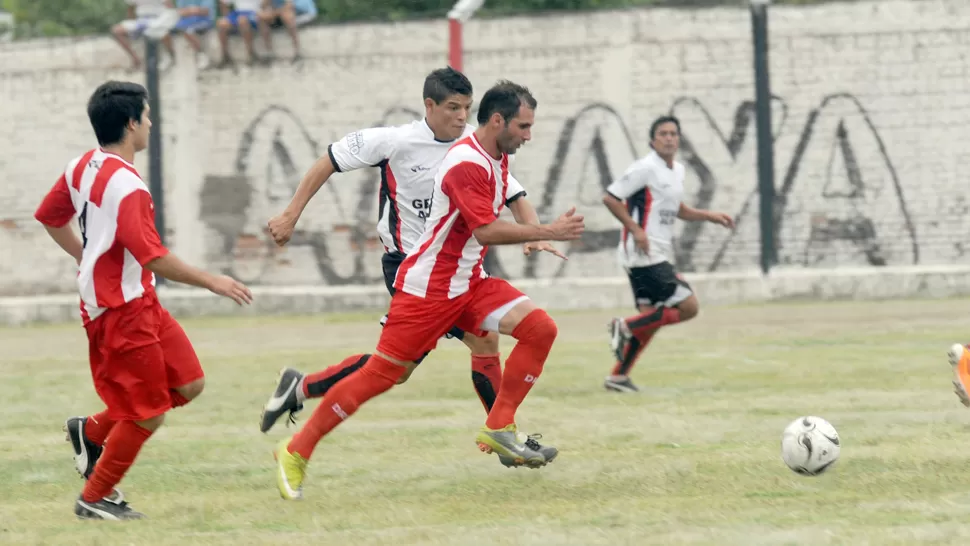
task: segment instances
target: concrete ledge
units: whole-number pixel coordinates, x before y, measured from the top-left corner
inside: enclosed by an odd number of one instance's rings
[[[853,268],[822,270],[778,268],[765,277],[757,271],[737,273],[702,273],[685,275],[705,305],[724,305],[792,300],[828,301],[897,299],[908,298],[940,298],[970,296],[970,266],[911,266],[907,267]],[[389,297],[383,285],[365,286],[316,286],[254,287],[254,305],[243,310],[229,301],[199,289],[160,287],[159,298],[176,317],[251,315],[293,315],[370,310],[377,313],[386,309]],[[537,303],[551,310],[568,310],[625,308],[631,305],[630,289],[624,277],[529,280],[518,280],[513,283],[532,297]],[[0,298],[0,325],[12,326],[39,323],[79,322],[78,298],[74,293],[33,297]]]

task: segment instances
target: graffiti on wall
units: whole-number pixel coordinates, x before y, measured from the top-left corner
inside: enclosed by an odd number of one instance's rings
[[[249,282],[321,282],[329,284],[355,284],[379,282],[382,247],[376,235],[379,174],[375,168],[344,174],[324,186],[298,224],[298,229],[286,250],[276,248],[263,229],[268,218],[285,208],[305,171],[325,150],[327,143],[315,140],[296,114],[283,106],[271,105],[258,114],[242,132],[232,176],[207,176],[202,195],[202,218],[210,231],[210,257],[227,271]],[[776,160],[776,229],[780,264],[810,266],[911,264],[919,262],[919,243],[897,171],[869,113],[858,99],[846,93],[825,96],[798,121],[784,99],[776,97],[772,104]],[[544,170],[530,164],[531,178],[523,181],[543,221],[574,205],[587,216],[587,232],[581,240],[563,245],[571,259],[565,262],[540,256],[524,257],[517,248],[496,248],[487,256],[487,267],[495,275],[513,278],[616,275],[615,252],[620,227],[601,203],[604,188],[635,159],[648,151],[645,134],[634,134],[622,116],[608,104],[594,103],[582,108],[564,122]],[[680,118],[683,125],[681,159],[687,168],[687,204],[731,213],[739,224],[733,232],[711,224],[678,222],[676,261],[684,271],[710,271],[755,268],[760,260],[754,103],[745,100],[734,109],[732,125],[727,132],[701,100],[683,96],[674,100],[668,112]],[[394,125],[420,118],[418,111],[396,107],[387,110],[373,125]]]

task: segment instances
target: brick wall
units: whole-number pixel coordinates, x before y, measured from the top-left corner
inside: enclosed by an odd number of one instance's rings
[[[966,263],[970,228],[970,184],[963,173],[970,119],[970,80],[965,74],[970,5],[958,0],[837,4],[771,10],[771,63],[776,141],[776,180],[783,208],[779,254],[785,265],[813,267]],[[498,77],[528,84],[540,101],[533,141],[522,149],[513,169],[544,216],[551,217],[574,203],[587,215],[589,237],[571,247],[571,260],[564,265],[547,257],[528,264],[515,248],[499,249],[491,268],[511,277],[614,276],[617,226],[599,202],[603,185],[647,149],[646,129],[653,117],[671,111],[682,118],[689,202],[737,214],[740,226],[733,235],[713,225],[679,225],[678,262],[687,271],[733,271],[757,268],[759,247],[751,37],[748,11],[728,8],[703,10],[642,10],[567,16],[474,21],[466,27],[466,70],[480,94]],[[297,67],[283,60],[270,67],[196,72],[183,48],[183,61],[163,77],[163,127],[169,235],[175,250],[191,261],[228,271],[254,284],[364,283],[378,280],[380,247],[375,235],[377,172],[338,174],[305,213],[297,242],[285,251],[274,250],[261,232],[266,219],[285,205],[303,172],[329,142],[360,126],[408,121],[418,115],[422,77],[446,61],[447,24],[439,21],[390,25],[335,26],[304,31],[307,60]],[[76,42],[30,42],[0,49],[0,121],[7,129],[0,157],[0,252],[0,295],[71,291],[73,267],[31,218],[35,205],[67,160],[93,144],[83,105],[92,89],[106,78],[142,78],[124,72],[125,58],[109,40],[100,38]],[[282,57],[287,57],[286,36],[275,36]]]

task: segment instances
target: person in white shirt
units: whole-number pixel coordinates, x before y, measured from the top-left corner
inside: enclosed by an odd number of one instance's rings
[[[397,271],[406,256],[416,250],[416,243],[424,232],[426,219],[430,213],[436,172],[451,147],[476,131],[466,121],[472,102],[472,85],[464,74],[449,67],[433,71],[426,77],[423,92],[426,115],[424,119],[393,127],[376,127],[352,132],[329,146],[327,152],[305,175],[286,211],[268,221],[269,231],[278,245],[283,246],[288,242],[302,213],[312,197],[334,173],[372,167],[381,169],[379,218],[377,230],[385,250],[382,263],[387,290],[393,295]],[[266,433],[280,417],[300,411],[306,399],[322,397],[334,384],[363,367],[371,355],[348,359],[323,371],[306,375],[292,368],[284,368],[277,389],[265,407],[260,430]],[[447,336],[462,340],[470,348],[473,385],[486,411],[490,411],[500,389],[502,371],[497,334],[489,332],[483,338],[453,327]],[[510,173],[505,202],[519,224],[539,224],[535,208],[525,199],[526,192]],[[541,446],[533,436],[526,441],[530,449],[541,452],[550,463],[558,453],[555,448]],[[545,251],[564,258],[556,249],[546,242],[524,244],[524,254]],[[407,368],[399,383],[405,382],[427,353]],[[509,459],[500,458],[505,466],[513,466]]]
[[[630,379],[629,374],[638,357],[661,327],[689,320],[697,315],[700,303],[690,286],[673,266],[674,223],[677,218],[688,221],[707,221],[733,229],[734,221],[728,214],[696,209],[683,203],[685,166],[674,159],[680,144],[680,122],[673,116],[663,116],[654,121],[650,127],[651,153],[635,162],[607,188],[603,202],[623,226],[618,251],[619,260],[628,275],[639,314],[625,319],[614,318],[610,325],[611,345],[616,361],[612,374],[605,379],[604,388],[618,392],[635,392],[639,390]]]

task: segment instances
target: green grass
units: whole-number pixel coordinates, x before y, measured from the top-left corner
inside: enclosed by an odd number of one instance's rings
[[[364,407],[316,449],[302,502],[284,503],[275,491],[271,448],[290,431],[280,424],[266,436],[258,433],[257,418],[283,364],[314,371],[376,344],[378,313],[336,317],[184,320],[207,371],[207,390],[196,402],[169,415],[166,425],[148,444],[122,486],[133,506],[151,519],[124,525],[75,521],[71,506],[81,486],[61,430],[64,418],[101,409],[90,382],[84,333],[78,325],[1,329],[0,377],[0,544],[54,544],[479,544],[967,544],[970,539],[970,415],[953,396],[944,352],[952,342],[970,339],[970,301],[957,301],[771,305],[705,309],[694,322],[665,329],[656,339],[633,375],[645,391],[639,395],[607,394],[600,384],[610,368],[604,327],[610,313],[554,313],[562,332],[544,374],[519,412],[520,426],[562,449],[558,461],[539,471],[509,470],[478,451],[472,438],[485,416],[470,384],[467,351],[456,341],[444,341],[407,383]],[[779,459],[779,441],[784,425],[802,414],[820,415],[835,424],[843,440],[842,460],[826,475],[809,479],[790,472]]]

